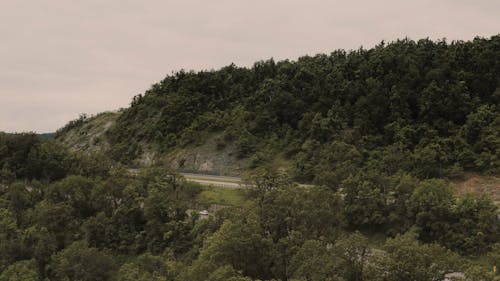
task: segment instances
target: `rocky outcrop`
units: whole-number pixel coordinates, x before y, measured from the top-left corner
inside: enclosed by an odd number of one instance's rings
[[[94,152],[99,151],[104,152],[108,150],[110,146],[105,133],[111,128],[120,114],[119,112],[104,112],[91,117],[85,120],[82,124],[67,131],[62,134],[58,134],[56,138],[57,141],[63,144],[73,151],[89,152]]]
[[[242,171],[247,170],[250,164],[250,159],[246,158],[241,159],[236,156],[235,148],[231,145],[228,145],[222,149],[217,147],[217,136],[212,137],[207,139],[205,143],[199,146],[177,149],[169,153],[162,157],[162,161],[168,164],[174,169],[185,172],[191,172],[221,175],[240,175]]]

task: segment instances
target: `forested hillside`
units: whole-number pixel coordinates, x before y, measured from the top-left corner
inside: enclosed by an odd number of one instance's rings
[[[380,169],[383,173],[393,174],[399,170],[411,173],[420,178],[454,175],[464,170],[488,173],[499,171],[500,117],[498,105],[500,101],[500,35],[488,39],[475,39],[469,42],[452,42],[424,40],[414,41],[406,39],[390,43],[382,43],[371,49],[361,49],[347,52],[340,49],[328,55],[305,56],[295,61],[260,61],[249,69],[231,65],[215,71],[177,72],[154,85],[143,95],[135,96],[130,107],[125,109],[107,133],[111,146],[108,155],[127,164],[147,152],[160,156],[179,147],[198,146],[213,135],[217,141],[212,150],[235,144],[235,157],[252,159],[249,168],[271,165],[279,158],[297,181],[338,185],[352,169]]]
[[[233,65],[212,71],[174,73],[134,98],[129,108],[88,118],[83,115],[58,131],[55,140],[42,139],[32,134],[0,135],[0,280],[152,280],[219,281],[274,280],[417,281],[442,280],[447,272],[465,272],[468,280],[483,281],[499,280],[492,270],[494,264],[500,265],[500,223],[497,206],[487,194],[455,192],[451,183],[466,174],[498,176],[500,161],[500,35],[488,39],[477,38],[470,42],[420,41],[404,40],[380,44],[374,48],[301,58],[296,61],[262,61],[247,69]],[[197,215],[195,199],[201,188],[186,181],[174,171],[167,155],[173,151],[208,148],[213,154],[226,153],[248,164],[249,186],[244,191],[244,205],[226,206],[202,219]],[[125,167],[138,164],[146,155],[155,155],[149,167],[132,174]]]
[[[441,280],[447,272],[464,271],[470,280],[497,280],[490,269],[500,259],[500,228],[496,207],[488,197],[476,194],[454,195],[448,182],[440,179],[419,180],[405,173],[388,177],[372,175],[368,178],[356,172],[342,183],[344,193],[320,186],[298,186],[285,174],[267,173],[256,175],[246,194],[247,203],[240,206],[227,207],[202,220],[190,209],[201,188],[187,182],[179,175],[162,167],[144,169],[136,175],[98,154],[76,154],[51,141],[41,139],[32,134],[9,135],[0,134],[0,277],[0,281],[75,280],[95,281],[104,280],[158,281],[173,280],[234,280],[357,280],[391,281],[410,280],[420,281]]]

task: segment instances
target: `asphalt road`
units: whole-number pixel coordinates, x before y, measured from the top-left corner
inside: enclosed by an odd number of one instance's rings
[[[214,186],[230,188],[235,188],[242,189],[248,187],[241,178],[237,177],[223,176],[203,174],[189,173],[180,173],[187,181],[196,182],[202,185],[209,186]],[[138,171],[138,169],[129,169],[129,173],[136,174]],[[298,184],[299,186],[306,187],[311,187],[314,185],[306,184]]]
[[[244,186],[241,178],[237,177],[233,177],[219,176],[202,174],[184,173],[180,173],[185,177],[187,181],[196,182],[203,185],[212,186],[216,186],[230,188],[244,188]]]

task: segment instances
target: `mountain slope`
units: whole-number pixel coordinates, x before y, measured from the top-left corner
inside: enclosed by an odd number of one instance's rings
[[[237,169],[206,169],[205,172],[236,174],[240,171],[265,166],[276,167],[275,162],[287,163],[277,167],[286,169],[299,181],[336,185],[349,176],[353,169],[374,170],[386,174],[406,172],[421,178],[440,177],[470,171],[485,173],[498,173],[500,161],[500,117],[498,105],[500,101],[500,35],[487,39],[476,38],[472,41],[460,42],[399,40],[388,44],[382,43],[369,50],[361,49],[349,52],[339,50],[327,55],[306,56],[294,61],[260,61],[251,68],[242,68],[231,65],[215,71],[187,72],[181,71],[152,86],[145,94],[136,96],[129,107],[123,111],[104,134],[110,146],[99,146],[115,159],[130,164],[148,164],[157,160],[167,160],[172,163],[182,162],[191,157],[171,157],[179,151],[192,151],[194,147],[207,146],[208,140],[216,143],[207,155],[225,153],[232,159],[226,163],[241,163]],[[63,132],[57,138],[73,146]],[[198,165],[191,165],[193,170],[200,169]],[[87,149],[96,148],[90,144]]]
[[[99,151],[105,151],[109,150],[109,142],[107,138],[106,133],[115,123],[121,112],[105,112],[89,117],[83,114],[77,119],[70,122],[64,127],[60,129],[56,132],[55,137],[59,142],[63,143],[67,146],[76,151],[92,152]]]

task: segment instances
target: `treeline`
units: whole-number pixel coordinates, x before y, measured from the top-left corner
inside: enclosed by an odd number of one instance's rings
[[[169,76],[142,95],[136,96],[108,134],[111,145],[110,156],[128,164],[146,149],[161,153],[176,147],[201,144],[208,136],[218,135],[218,148],[230,143],[236,145],[238,157],[252,157],[253,167],[268,165],[277,157],[285,159],[294,178],[302,182],[328,183],[334,187],[344,180],[352,169],[377,169],[389,175],[400,171],[409,173],[421,179],[456,175],[465,170],[486,173],[499,172],[500,156],[500,117],[498,105],[500,101],[500,35],[487,39],[477,38],[472,41],[463,41],[399,40],[388,44],[382,43],[371,49],[361,49],[348,52],[339,50],[327,55],[306,56],[294,61],[260,61],[250,68],[243,68],[231,65],[215,71],[186,72],[181,71]]]
[[[86,115],[88,114],[81,114],[77,119],[69,121],[68,123],[61,128],[57,130],[54,136],[56,138],[58,138],[66,134],[72,130],[81,126],[87,121],[89,120],[89,117]]]
[[[69,175],[73,175],[96,176],[105,177],[109,175],[109,171],[113,161],[104,155],[95,153],[93,154],[87,154],[71,152],[60,144],[32,133],[14,134],[8,134],[0,132],[0,172],[3,181],[11,182],[18,179],[27,180],[36,180],[44,182],[49,182],[63,178]]]
[[[187,208],[200,189],[186,183],[178,174],[165,172],[163,168],[151,169],[133,176],[123,167],[102,155],[96,154],[83,155],[71,152],[57,143],[40,138],[33,134],[2,134],[0,136],[0,163],[2,167],[0,175],[0,280],[123,280],[116,275],[120,265],[142,254],[158,255],[166,253],[168,248],[175,257],[189,251],[193,243],[190,234],[196,218],[187,216]]]
[[[349,281],[372,280],[382,281],[411,280],[419,281],[442,280],[446,272],[466,271],[468,280],[496,280],[490,268],[500,259],[500,223],[497,217],[497,207],[486,196],[470,194],[457,198],[446,181],[437,179],[420,180],[408,174],[385,175],[360,173],[345,179],[337,190],[322,186],[298,186],[286,174],[264,173],[251,179],[253,186],[247,190],[248,203],[240,207],[222,209],[207,219],[199,219],[196,211],[189,211],[200,188],[187,182],[179,175],[162,167],[148,168],[134,175],[121,166],[94,156],[78,156],[49,141],[38,139],[29,134],[19,135],[1,135],[3,166],[8,166],[0,176],[0,281],[33,280],[136,280],[345,280]],[[53,167],[67,167],[57,174],[26,172],[43,170],[43,165],[31,168],[21,155],[29,155],[34,162],[52,163]],[[97,160],[89,165],[100,168],[89,172],[87,157]],[[478,256],[482,257],[483,265],[472,262]],[[373,237],[390,237],[386,241]]]
[[[498,207],[485,195],[456,195],[445,177],[459,175],[464,171],[499,173],[500,131],[500,35],[491,38],[462,42],[400,40],[373,48],[300,58],[296,62],[271,60],[257,63],[251,68],[229,66],[216,71],[179,72],[167,77],[144,94],[135,97],[129,109],[124,109],[107,135],[110,146],[107,155],[71,152],[56,142],[40,138],[33,134],[0,134],[0,280],[288,280],[342,280],[351,281],[442,280],[446,272],[465,271],[469,280],[499,280],[490,270],[500,258]],[[255,171],[268,170],[277,158],[288,164],[286,172],[257,172],[247,193],[248,204],[235,208],[225,208],[202,220],[190,209],[199,190],[174,172],[161,167],[145,169],[135,176],[107,156],[128,165],[145,151],[164,153],[175,148],[201,144],[208,137],[218,137],[217,148],[230,144],[236,146],[238,157],[250,157]],[[59,137],[89,120],[83,115],[58,132]],[[297,186],[296,181],[316,184]]]

